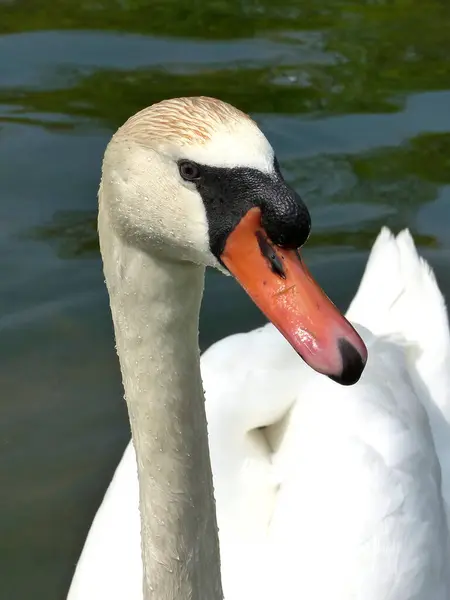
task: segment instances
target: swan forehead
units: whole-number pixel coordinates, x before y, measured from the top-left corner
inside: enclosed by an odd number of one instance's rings
[[[217,129],[208,140],[202,143],[189,144],[181,145],[176,153],[178,159],[183,158],[214,167],[233,168],[239,167],[255,169],[265,173],[274,173],[274,151],[265,137],[253,123],[249,124],[243,123],[229,129]]]
[[[163,101],[139,112],[128,120],[115,136],[130,138],[142,144],[149,145],[159,152],[167,155],[176,160],[185,159],[212,166],[229,168],[238,167],[254,168],[266,173],[274,172],[274,153],[271,146],[254,121],[247,115],[229,104],[212,98],[200,97],[178,98]]]

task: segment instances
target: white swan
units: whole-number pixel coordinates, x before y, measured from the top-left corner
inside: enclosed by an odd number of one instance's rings
[[[71,597],[105,598],[142,596],[147,600],[198,599],[219,600],[222,596],[219,553],[198,347],[198,321],[205,265],[230,270],[265,313],[283,333],[298,353],[315,369],[346,385],[356,382],[361,375],[368,354],[360,337],[313,281],[296,250],[309,235],[310,222],[307,209],[282,178],[271,147],[254,122],[235,108],[211,98],[186,98],[161,102],[132,117],[113,137],[105,152],[99,196],[99,236],[118,352],[137,461],[143,573],[142,579],[124,587],[115,580],[115,570],[121,566],[108,561],[108,581],[88,581],[86,588],[79,570],[72,587]],[[254,446],[254,459],[261,467],[260,484],[274,489],[274,481],[267,481],[268,455],[261,434],[259,446]],[[248,545],[254,544],[253,532],[267,519],[270,506],[252,506],[255,513],[254,526],[248,524]],[[226,579],[231,575],[225,558],[222,573]],[[224,543],[235,544],[234,531]]]
[[[450,392],[450,338],[445,304],[429,265],[419,257],[407,230],[395,237],[385,228],[374,245],[360,287],[346,315],[368,329],[361,330],[370,350],[370,358],[360,384],[346,389],[320,376],[298,361],[293,351],[271,324],[247,334],[234,335],[215,344],[203,355],[201,361],[220,534],[224,587],[227,598],[286,598],[380,600],[434,600],[450,598],[447,525],[443,511],[439,468],[423,405],[428,413],[443,469],[443,497],[450,501],[450,437],[449,430]],[[89,600],[100,597],[140,600],[142,571],[139,546],[138,488],[133,447],[129,444],[93,522],[71,587],[70,600]],[[272,448],[260,444],[263,434],[255,428],[266,424],[265,436]]]

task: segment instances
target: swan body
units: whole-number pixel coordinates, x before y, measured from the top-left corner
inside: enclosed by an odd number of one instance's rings
[[[359,384],[343,388],[300,362],[288,342],[269,324],[249,333],[233,335],[213,345],[202,357],[201,363],[219,530],[222,578],[226,600],[294,598],[349,600],[446,600],[450,598],[449,535],[445,507],[449,499],[450,445],[447,416],[450,409],[450,339],[445,304],[430,267],[419,256],[407,230],[395,237],[384,228],[374,245],[361,284],[347,313],[368,346],[370,358]],[[91,528],[72,583],[69,600],[120,599],[141,600],[142,563],[140,558],[139,495],[134,448],[128,445]],[[440,457],[444,472],[441,486]]]

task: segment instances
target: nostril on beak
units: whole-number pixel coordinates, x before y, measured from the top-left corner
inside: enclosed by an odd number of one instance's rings
[[[347,386],[355,384],[360,378],[365,367],[366,361],[352,344],[345,339],[342,338],[338,340],[338,346],[342,359],[342,371],[340,375],[336,375],[330,376],[330,379],[342,385],[347,385]]]

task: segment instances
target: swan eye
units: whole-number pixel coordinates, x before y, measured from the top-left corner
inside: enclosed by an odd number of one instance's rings
[[[182,178],[187,181],[197,181],[200,177],[200,170],[198,166],[194,163],[187,161],[183,161],[179,163],[179,171]]]

